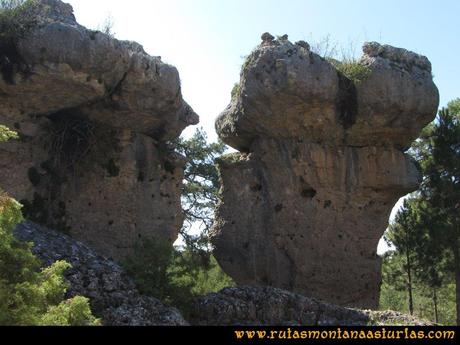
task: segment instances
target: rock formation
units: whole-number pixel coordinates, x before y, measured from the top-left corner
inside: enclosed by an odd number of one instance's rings
[[[119,265],[101,256],[83,244],[61,233],[53,231],[30,222],[26,222],[15,228],[15,235],[18,239],[29,242],[33,242],[32,252],[42,260],[44,266],[48,266],[59,260],[65,260],[73,266],[65,272],[65,277],[70,286],[66,294],[68,298],[78,295],[89,297],[93,313],[102,319],[104,325],[130,325],[134,326],[151,325],[187,325],[187,323],[176,309],[166,306],[155,298],[146,296],[140,295],[134,284]]]
[[[241,287],[229,288],[197,298],[190,307],[190,320],[186,321],[177,309],[166,306],[155,298],[139,294],[132,281],[119,265],[107,259],[85,245],[68,236],[30,222],[26,222],[16,227],[14,234],[17,238],[34,244],[32,251],[43,262],[43,266],[48,266],[59,260],[65,260],[73,266],[65,272],[65,277],[69,284],[69,288],[66,294],[67,298],[79,295],[89,297],[93,313],[102,319],[103,325],[120,326],[126,325],[137,326],[157,325],[170,326],[191,324],[196,325],[378,325],[400,324],[411,325],[428,325],[429,323],[400,313],[389,311],[384,312],[355,310],[331,305],[290,292],[271,287]]]
[[[325,300],[338,305],[371,308],[377,307],[380,278],[380,262],[376,253],[377,244],[387,225],[390,212],[398,198],[416,189],[420,181],[419,171],[404,150],[417,137],[420,130],[434,118],[438,104],[438,91],[432,80],[431,65],[427,58],[403,49],[375,43],[366,43],[363,48],[364,54],[358,63],[326,60],[314,53],[306,42],[291,43],[286,36],[276,40],[266,33],[262,42],[249,56],[244,64],[239,85],[230,104],[216,121],[216,130],[223,141],[242,152],[223,157],[218,164],[223,185],[213,233],[215,255],[224,270],[240,284],[273,286]]]
[[[179,75],[176,68],[162,62],[160,58],[147,55],[141,46],[135,42],[121,41],[97,31],[88,30],[76,22],[71,6],[58,0],[40,0],[28,10],[27,18],[33,18],[33,23],[25,34],[1,42],[0,65],[0,122],[19,132],[20,140],[0,144],[0,177],[2,188],[24,204],[24,211],[27,218],[66,232],[108,255],[117,258],[125,256],[138,238],[145,236],[163,236],[174,240],[182,223],[180,196],[184,159],[170,152],[166,142],[179,136],[184,127],[198,122],[198,117],[182,98]]]
[[[288,291],[270,287],[255,287],[243,286],[239,287],[226,288],[217,293],[212,293],[197,299],[192,307],[191,324],[196,325],[209,326],[213,325],[228,326],[235,325],[256,326],[332,326],[337,325],[356,326],[379,325],[433,325],[429,322],[393,311],[376,311],[352,309],[327,304],[312,298],[308,298]]]

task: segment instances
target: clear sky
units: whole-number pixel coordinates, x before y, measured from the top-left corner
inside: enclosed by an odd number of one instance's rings
[[[115,36],[120,39],[134,40],[142,44],[149,54],[162,56],[162,60],[177,67],[181,76],[183,95],[201,117],[201,124],[209,134],[210,139],[215,139],[214,119],[228,104],[232,87],[239,79],[239,71],[244,58],[260,41],[261,34],[267,31],[275,35],[288,34],[291,41],[303,39],[311,43],[327,36],[346,48],[353,44],[359,54],[363,41],[374,41],[408,49],[427,56],[432,63],[435,81],[440,91],[441,107],[454,98],[460,97],[460,0],[394,0],[376,1],[354,0],[166,0],[63,0],[73,5],[77,19],[82,24],[91,28],[100,27],[108,16],[113,19]],[[187,129],[186,134],[192,133],[193,129]]]

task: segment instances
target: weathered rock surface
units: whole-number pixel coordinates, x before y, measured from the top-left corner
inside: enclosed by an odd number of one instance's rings
[[[45,267],[59,260],[65,260],[73,266],[65,272],[65,276],[70,285],[66,297],[81,295],[90,298],[92,310],[97,316],[101,317],[104,325],[187,325],[187,323],[176,309],[166,306],[155,298],[146,296],[140,295],[134,284],[119,265],[101,256],[85,245],[67,236],[40,226],[30,222],[26,222],[15,228],[15,236],[21,240],[34,243],[33,251],[42,261]]]
[[[371,43],[365,44],[363,56],[356,68],[361,72],[360,78],[347,77],[332,64],[309,50],[309,45],[304,42],[293,44],[286,39],[272,40],[266,38],[249,56],[243,68],[237,95],[216,121],[216,130],[224,142],[243,152],[223,157],[218,164],[222,181],[221,198],[213,233],[215,255],[224,270],[240,284],[273,286],[322,299],[335,304],[365,308],[377,308],[380,277],[380,261],[376,253],[377,244],[386,227],[391,210],[398,198],[416,189],[420,181],[418,169],[403,151],[417,136],[422,127],[433,119],[438,105],[438,91],[432,80],[431,65],[426,58],[403,49]]]
[[[3,42],[8,48],[3,51],[1,59],[3,76],[0,80],[0,122],[19,132],[21,140],[0,144],[0,178],[3,188],[11,195],[24,203],[26,216],[30,219],[67,232],[109,256],[117,258],[125,256],[138,238],[145,236],[164,236],[174,240],[182,223],[180,193],[184,160],[170,151],[165,142],[178,136],[185,127],[198,122],[198,117],[182,98],[179,75],[176,68],[162,62],[160,58],[147,55],[139,44],[115,39],[100,32],[88,30],[76,22],[71,6],[57,0],[40,0],[32,10],[37,22],[24,38],[17,38],[13,44]]]
[[[194,312],[190,321],[193,325],[258,325],[297,326],[312,326],[343,325],[352,326],[381,325],[432,325],[432,323],[418,319],[414,317],[391,311],[376,311],[352,309],[331,305],[312,298],[308,298],[288,291],[270,287],[255,287],[244,286],[232,288],[226,288],[217,293],[210,294],[197,299],[193,307]]]
[[[17,238],[34,244],[32,250],[42,261],[44,268],[59,260],[65,260],[73,266],[65,272],[65,277],[69,284],[69,288],[66,294],[67,298],[77,295],[89,297],[93,313],[102,319],[104,325],[122,326],[165,325],[203,325],[380,325],[398,324],[407,325],[429,325],[430,323],[393,311],[375,311],[350,309],[327,304],[313,298],[309,298],[287,291],[270,287],[251,287],[247,286],[224,289],[217,293],[213,293],[197,298],[191,307],[190,321],[186,322],[178,310],[167,306],[155,298],[140,294],[132,281],[118,264],[102,256],[82,243],[66,235],[27,221],[17,226],[14,233]]]

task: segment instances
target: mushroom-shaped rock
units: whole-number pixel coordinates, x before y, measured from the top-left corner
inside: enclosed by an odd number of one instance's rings
[[[402,49],[372,43],[364,45],[364,55],[359,62],[353,64],[324,59],[309,50],[307,44],[293,44],[286,40],[276,40],[259,46],[251,53],[243,68],[238,93],[216,121],[216,129],[223,141],[242,152],[223,157],[218,161],[222,182],[221,197],[212,236],[216,257],[224,270],[240,284],[274,286],[323,299],[340,305],[373,308],[377,307],[380,278],[380,260],[376,254],[377,244],[387,225],[392,207],[399,198],[418,187],[420,175],[412,160],[401,150],[413,141],[421,129],[434,118],[438,103],[438,91],[432,80],[430,64],[426,58]]]
[[[198,117],[182,98],[179,74],[175,67],[162,62],[160,58],[150,56],[135,42],[121,41],[100,32],[87,29],[76,22],[71,6],[58,0],[37,0],[22,9],[22,18],[28,22],[29,31],[16,37],[1,36],[0,47],[9,48],[0,51],[0,122],[19,132],[21,140],[0,144],[0,179],[5,190],[23,203],[26,217],[39,223],[64,231],[98,249],[104,254],[118,259],[128,254],[138,238],[158,236],[174,240],[182,223],[180,197],[184,159],[174,154],[167,144],[168,140],[177,138],[185,127],[198,122]]]

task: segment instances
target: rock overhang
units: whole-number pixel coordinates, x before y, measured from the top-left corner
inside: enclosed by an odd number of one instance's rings
[[[407,50],[371,42],[363,44],[363,55],[358,61],[346,62],[362,73],[357,81],[344,74],[336,65],[343,63],[332,59],[325,59],[310,50],[310,46],[305,42],[292,43],[286,38],[264,40],[248,57],[242,68],[238,92],[229,105],[217,118],[216,130],[224,142],[233,147],[248,152],[253,139],[259,136],[270,136],[274,138],[301,138],[315,142],[329,142],[333,145],[363,146],[370,145],[376,146],[393,145],[401,149],[407,147],[417,136],[419,127],[428,124],[439,103],[439,93],[432,80],[431,65],[427,58]]]
[[[174,241],[183,222],[180,199],[184,158],[175,153],[169,142],[179,136],[185,127],[198,123],[199,117],[182,98],[179,74],[176,68],[163,62],[160,57],[148,55],[139,43],[128,41],[121,41],[101,32],[87,29],[77,22],[71,6],[58,0],[38,0],[23,9],[22,16],[31,22],[27,33],[5,39],[0,46],[8,46],[8,50],[0,51],[0,122],[17,131],[21,139],[0,144],[0,178],[4,189],[23,204],[26,218],[65,232],[116,259],[121,259],[129,255],[136,241],[144,237],[163,237]]]
[[[224,270],[239,284],[273,286],[317,297],[340,305],[377,308],[380,277],[380,261],[376,254],[377,244],[387,226],[392,207],[400,197],[415,190],[421,181],[421,175],[412,158],[403,152],[418,135],[421,129],[434,118],[439,100],[438,90],[432,80],[431,66],[427,58],[403,49],[371,42],[364,45],[362,58],[357,61],[338,61],[323,58],[312,52],[307,42],[291,43],[285,35],[277,39],[267,33],[262,36],[262,42],[248,57],[242,69],[240,83],[229,105],[216,119],[216,131],[224,142],[242,152],[221,159],[218,163],[222,183],[221,198],[212,235],[215,256]]]

